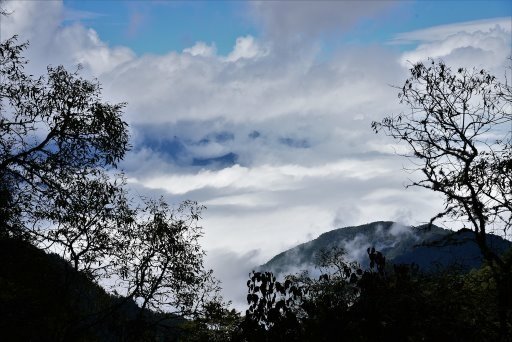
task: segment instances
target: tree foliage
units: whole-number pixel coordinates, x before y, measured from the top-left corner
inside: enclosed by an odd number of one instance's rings
[[[442,341],[453,340],[476,341],[495,341],[500,338],[499,319],[491,290],[497,284],[488,266],[465,274],[452,271],[424,274],[413,265],[387,265],[382,253],[368,248],[368,257],[374,261],[373,267],[363,270],[358,265],[345,260],[341,250],[326,251],[318,267],[327,272],[316,279],[306,272],[285,276],[284,288],[264,286],[264,291],[253,283],[263,284],[264,280],[275,284],[279,282],[271,272],[254,272],[248,282],[248,296],[249,308],[244,319],[232,336],[234,341],[329,341],[335,340],[358,341]],[[290,296],[293,300],[280,301],[279,296]],[[281,303],[276,314],[268,314],[277,307],[277,303]],[[507,326],[507,333],[512,332],[510,321]]]
[[[425,188],[442,194],[444,198],[444,210],[432,219],[450,218],[466,225],[475,232],[475,238],[484,257],[493,271],[493,276],[497,282],[496,299],[500,313],[502,337],[506,334],[506,322],[511,320],[512,297],[509,290],[512,277],[512,263],[493,251],[489,246],[486,237],[488,233],[500,231],[507,234],[512,227],[512,88],[484,70],[459,68],[454,71],[443,63],[430,60],[428,64],[418,63],[410,69],[411,76],[400,89],[398,96],[401,102],[411,108],[408,112],[390,116],[372,125],[376,132],[384,132],[409,147],[411,152],[408,156],[413,158],[422,177],[410,185]]]
[[[108,104],[101,101],[99,84],[82,79],[75,73],[70,73],[62,67],[48,67],[47,77],[34,78],[24,72],[24,67],[27,62],[21,54],[28,44],[17,44],[15,37],[0,43],[0,76],[2,80],[0,87],[0,173],[9,204],[2,207],[2,216],[8,218],[2,222],[4,233],[10,236],[36,234],[40,227],[37,222],[46,218],[48,206],[59,207],[67,205],[79,183],[83,184],[101,178],[105,168],[112,167],[122,158],[129,147],[127,125],[121,118],[123,104]]]
[[[135,299],[141,306],[141,313],[147,308],[189,316],[201,314],[204,302],[219,301],[217,283],[203,265],[204,253],[198,242],[203,230],[198,224],[203,207],[192,201],[186,201],[176,208],[169,206],[164,200],[134,199],[127,193],[125,175],[116,172],[116,167],[130,147],[127,123],[122,118],[124,103],[112,104],[102,101],[100,85],[96,81],[83,80],[77,72],[71,73],[61,67],[48,67],[46,75],[36,78],[23,70],[27,62],[21,54],[28,44],[17,44],[17,37],[0,42],[0,194],[0,238],[25,239],[36,245],[58,253],[71,263],[72,267],[97,282],[107,282],[128,299]]]
[[[323,251],[317,261],[319,269],[325,272],[318,279],[312,278],[308,272],[304,271],[296,275],[287,275],[283,281],[278,281],[272,272],[253,272],[247,283],[248,291],[247,300],[249,305],[244,322],[241,326],[242,334],[250,341],[286,341],[303,340],[307,334],[312,338],[314,334],[318,333],[314,325],[322,322],[325,335],[338,331],[329,324],[354,303],[359,294],[359,290],[356,284],[364,273],[356,263],[345,262],[343,249],[334,249],[327,251]]]
[[[483,248],[485,248],[485,234],[492,230],[508,231],[512,224],[512,164],[511,151],[512,136],[511,87],[501,82],[484,70],[469,70],[461,68],[454,72],[442,62],[436,63],[432,60],[429,66],[419,62],[411,70],[411,77],[407,79],[398,96],[401,102],[411,107],[409,112],[387,117],[379,123],[374,122],[373,126],[376,132],[383,130],[392,137],[405,143],[411,150],[411,155],[418,163],[418,169],[423,175],[421,180],[413,182],[412,185],[426,188],[443,194],[445,199],[445,210],[433,219],[448,216],[456,220],[465,220],[477,234]]]

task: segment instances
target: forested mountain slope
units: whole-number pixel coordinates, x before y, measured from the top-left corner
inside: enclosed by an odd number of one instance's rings
[[[387,221],[378,221],[359,226],[354,226],[336,229],[322,234],[317,238],[292,248],[277,255],[259,268],[263,270],[268,270],[278,274],[292,273],[299,270],[313,267],[321,249],[328,250],[338,246],[345,250],[347,260],[360,262],[364,267],[368,265],[367,248],[374,247],[385,255],[389,263],[415,263],[423,270],[427,271],[450,266],[456,266],[467,270],[480,267],[483,261],[480,251],[474,240],[474,233],[464,229],[456,232],[433,225],[429,229],[427,225],[416,226],[405,226],[398,223]],[[504,252],[512,247],[512,243],[498,236],[489,234],[488,242],[492,249],[500,253]]]
[[[57,255],[47,253],[23,241],[12,239],[0,239],[0,322],[1,340],[10,341],[55,341],[59,340],[76,341],[175,341],[179,332],[178,326],[184,320],[174,317],[166,316],[147,310],[142,311],[132,300],[106,293],[104,289],[92,281],[83,273],[75,271],[67,262]]]

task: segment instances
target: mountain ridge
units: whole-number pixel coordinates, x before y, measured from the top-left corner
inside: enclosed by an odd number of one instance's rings
[[[422,269],[426,271],[445,268],[454,265],[466,270],[479,267],[483,262],[479,249],[474,240],[474,233],[468,229],[457,231],[448,230],[434,225],[425,224],[417,226],[410,226],[391,221],[377,221],[361,225],[339,228],[323,233],[316,238],[291,248],[276,255],[267,262],[259,267],[260,270],[271,271],[277,274],[285,274],[294,273],[302,269],[309,269],[315,266],[315,260],[322,249],[328,250],[338,246],[345,250],[347,260],[359,262],[364,267],[369,265],[366,251],[368,247],[373,247],[382,252],[391,263],[415,263]],[[512,242],[492,234],[488,234],[488,240],[491,248],[499,253],[503,253],[512,247]]]

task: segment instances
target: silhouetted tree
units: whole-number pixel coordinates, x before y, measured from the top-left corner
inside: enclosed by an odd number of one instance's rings
[[[272,272],[253,272],[247,282],[248,292],[247,299],[249,306],[241,328],[243,340],[252,341],[286,341],[323,340],[340,332],[340,324],[349,307],[354,304],[359,294],[357,283],[364,273],[356,263],[349,263],[344,258],[344,253],[342,249],[335,248],[327,251],[322,251],[318,257],[317,265],[321,272],[325,272],[317,279],[311,277],[308,271],[304,271],[298,274],[285,276],[284,281],[278,281]]]
[[[241,321],[240,313],[233,309],[229,309],[228,304],[217,301],[211,301],[204,306],[204,314],[194,320],[190,320],[183,325],[184,332],[182,336],[182,340],[190,342],[197,342],[201,341],[208,342],[222,342],[234,340],[238,340],[237,335],[239,331],[238,327]]]
[[[73,185],[78,182],[85,183],[91,180],[98,179],[105,168],[114,167],[128,149],[128,136],[127,125],[121,118],[123,104],[109,104],[101,101],[99,84],[82,79],[75,73],[70,73],[62,67],[49,67],[47,77],[34,78],[24,72],[24,66],[27,62],[21,55],[27,44],[17,44],[15,37],[0,43],[0,76],[2,80],[0,84],[0,174],[4,185],[4,191],[8,191],[11,205],[2,208],[3,214],[11,219],[2,223],[2,229],[7,229],[9,235],[14,236],[19,234],[36,232],[41,230],[37,222],[45,218],[44,212],[47,205],[62,206],[65,201],[70,201],[74,190]],[[23,220],[23,233],[19,229],[20,221],[15,225],[12,220]],[[9,210],[19,212],[9,214]]]
[[[141,313],[147,308],[193,317],[202,312],[202,305],[210,300],[218,300],[218,286],[210,271],[204,269],[203,262],[204,253],[198,241],[203,231],[198,224],[203,207],[192,201],[185,202],[177,208],[172,208],[163,200],[140,199],[136,201],[127,195],[124,174],[113,175],[117,164],[129,149],[127,123],[122,120],[123,103],[113,104],[102,101],[100,85],[69,72],[62,67],[48,67],[46,76],[35,78],[23,70],[27,62],[21,55],[27,44],[18,44],[15,36],[0,43],[0,238],[25,239],[38,246],[60,254],[71,263],[72,267],[96,281],[107,280],[127,298],[136,300],[141,306]]]
[[[501,82],[484,70],[471,70],[460,68],[454,71],[443,63],[430,60],[428,64],[418,63],[410,70],[411,76],[400,90],[399,101],[411,107],[409,112],[393,115],[371,125],[377,133],[381,131],[406,144],[411,152],[408,156],[414,158],[423,177],[411,184],[441,193],[445,201],[445,209],[430,221],[447,217],[464,222],[475,232],[475,238],[497,281],[502,329],[502,336],[506,336],[507,322],[511,322],[510,309],[512,305],[510,292],[512,264],[490,249],[485,238],[487,234],[498,229],[506,233],[512,228],[512,93],[510,85]]]

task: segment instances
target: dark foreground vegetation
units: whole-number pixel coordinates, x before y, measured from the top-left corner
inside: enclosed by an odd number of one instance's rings
[[[500,324],[495,295],[496,282],[488,265],[467,272],[456,267],[437,272],[423,273],[414,265],[390,265],[378,251],[369,250],[370,268],[363,270],[356,264],[345,261],[342,250],[336,249],[323,252],[317,260],[319,269],[326,272],[318,278],[305,272],[278,279],[271,272],[253,272],[247,283],[249,308],[243,316],[220,305],[210,305],[201,319],[189,320],[173,315],[143,310],[131,299],[107,293],[84,274],[74,270],[70,264],[55,254],[48,254],[25,242],[12,239],[0,240],[0,258],[2,265],[0,276],[0,329],[3,341],[11,341],[277,341],[500,341]],[[508,321],[506,329],[508,338],[512,335],[512,322]],[[509,261],[512,257],[510,250],[503,258]],[[512,310],[509,302],[508,313]]]
[[[94,282],[83,273],[75,271],[70,264],[57,255],[48,254],[24,241],[12,239],[1,239],[0,244],[0,258],[2,266],[0,276],[0,335],[4,341],[100,341],[175,340],[180,333],[179,327],[185,321],[177,316],[161,314],[148,310],[141,311],[139,306],[129,298],[107,294],[104,289]]]
[[[512,321],[506,323],[506,335],[502,336],[500,330],[500,319],[494,294],[496,282],[488,265],[465,274],[456,268],[437,273],[421,273],[415,265],[386,265],[385,259],[380,253],[370,248],[368,254],[371,261],[369,270],[361,270],[357,265],[344,262],[341,254],[335,250],[323,255],[322,266],[331,268],[331,273],[313,279],[306,273],[287,277],[284,282],[278,282],[271,273],[254,273],[250,279],[248,299],[251,305],[241,326],[241,340],[254,341],[464,341],[490,341],[509,340],[512,335]],[[507,308],[509,315],[512,308],[509,302]],[[510,259],[510,252],[504,259]]]
[[[472,233],[484,260],[483,266],[468,272],[455,269],[426,274],[413,265],[390,265],[379,251],[368,248],[369,267],[364,269],[344,259],[343,251],[335,248],[316,255],[322,275],[296,274],[279,281],[271,272],[253,272],[247,281],[249,307],[243,315],[231,310],[219,295],[218,283],[203,265],[204,252],[197,242],[202,233],[199,223],[202,206],[188,200],[175,209],[162,200],[131,197],[126,185],[126,177],[116,167],[130,147],[127,124],[122,120],[123,104],[112,104],[102,101],[100,86],[60,67],[49,67],[46,75],[38,78],[25,73],[22,53],[26,46],[14,37],[0,43],[0,238],[0,341],[326,341],[511,341],[512,334],[512,252],[498,252],[489,247],[489,233],[495,230],[507,233],[512,227],[512,92],[509,84],[500,82],[484,70],[451,69],[441,62],[418,63],[411,70],[411,76],[400,89],[399,99],[412,110],[372,124],[376,132],[384,132],[407,146],[422,178],[412,184],[443,194],[445,210],[431,220],[450,219],[463,224]]]

